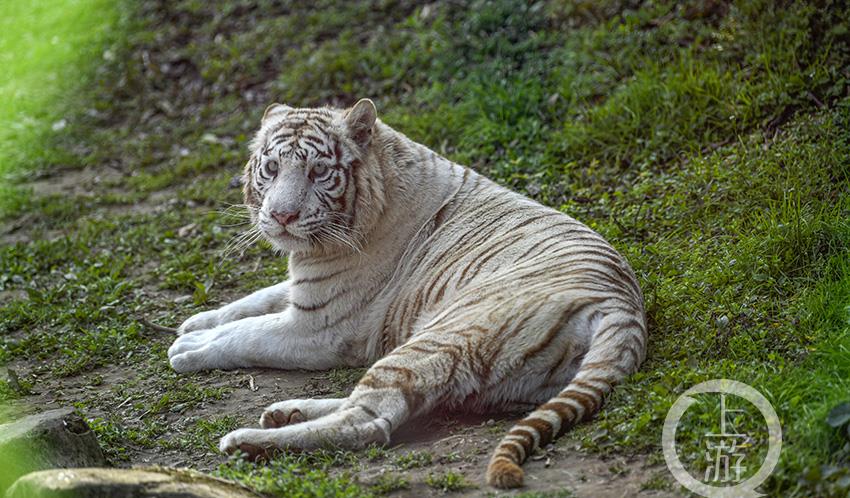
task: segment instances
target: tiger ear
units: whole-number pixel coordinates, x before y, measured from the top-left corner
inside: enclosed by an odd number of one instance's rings
[[[269,105],[265,110],[261,121],[264,122],[270,117],[278,113],[290,111],[292,108],[286,105],[277,103],[272,103],[274,104]]]
[[[345,121],[352,138],[358,146],[364,149],[368,146],[371,140],[373,128],[377,118],[377,112],[374,103],[369,99],[360,99],[346,114]]]

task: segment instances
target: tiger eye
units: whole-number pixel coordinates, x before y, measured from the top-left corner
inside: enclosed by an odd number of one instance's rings
[[[326,165],[322,164],[315,164],[312,168],[311,172],[311,176],[314,177],[320,177],[324,175],[327,171],[328,169]]]

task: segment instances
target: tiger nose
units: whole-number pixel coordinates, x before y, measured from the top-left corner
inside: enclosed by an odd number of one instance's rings
[[[285,226],[292,223],[298,219],[300,213],[299,211],[291,212],[286,212],[272,211],[271,215],[280,225]]]

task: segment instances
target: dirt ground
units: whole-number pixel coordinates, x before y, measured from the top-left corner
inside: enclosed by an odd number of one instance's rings
[[[411,488],[394,492],[393,496],[437,496],[445,493],[426,486],[423,482],[429,474],[443,474],[449,471],[461,474],[472,486],[451,496],[493,496],[494,490],[483,483],[483,474],[489,455],[503,433],[509,428],[512,416],[487,417],[440,414],[429,418],[412,421],[401,428],[395,435],[391,452],[397,454],[414,451],[431,454],[432,463],[400,472],[411,482]],[[526,485],[520,492],[554,493],[568,489],[580,497],[658,497],[679,496],[669,491],[643,488],[647,482],[667,472],[664,465],[652,465],[646,456],[604,458],[583,452],[568,437],[531,458],[525,465]],[[261,370],[247,370],[206,372],[193,377],[205,387],[229,389],[230,393],[220,400],[213,401],[163,416],[176,426],[187,425],[199,419],[235,415],[243,426],[256,426],[258,416],[269,403],[286,399],[330,396],[338,394],[339,384],[321,372]],[[35,412],[72,404],[76,401],[91,399],[104,408],[86,415],[94,417],[110,414],[133,416],[131,402],[110,399],[112,386],[135,374],[108,367],[99,373],[103,378],[102,388],[91,387],[86,379],[74,377],[60,380],[40,382],[37,392],[27,399],[26,411]],[[188,467],[205,471],[212,470],[225,460],[224,456],[211,451],[129,448],[129,460],[118,464],[122,466],[157,465],[172,467]],[[399,469],[385,459],[374,461],[362,458],[355,469],[342,467],[338,471],[354,471],[358,482],[369,485],[383,473]],[[138,379],[135,397],[146,395],[145,379]],[[12,369],[26,368],[20,364],[11,364]],[[165,438],[179,436],[169,433]]]

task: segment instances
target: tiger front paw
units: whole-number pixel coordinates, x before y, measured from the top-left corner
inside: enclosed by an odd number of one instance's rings
[[[215,369],[231,369],[243,366],[239,360],[240,331],[238,327],[231,323],[208,330],[199,330],[187,333],[178,337],[169,349],[167,353],[170,364],[174,370],[181,373],[193,371]]]
[[[319,418],[332,413],[340,408],[346,399],[340,398],[331,398],[329,399],[295,399],[274,403],[266,408],[260,418],[259,425],[265,429],[272,429],[292,425]]]
[[[178,327],[177,332],[178,335],[182,335],[190,332],[214,328],[219,325],[226,322],[220,310],[210,310],[195,314],[186,320]]]
[[[263,444],[256,441],[257,440],[256,429],[238,429],[228,434],[221,439],[219,448],[222,453],[231,454],[242,453],[247,460],[251,461],[264,460],[268,460],[271,455],[274,451],[274,447],[269,447],[267,443]]]

